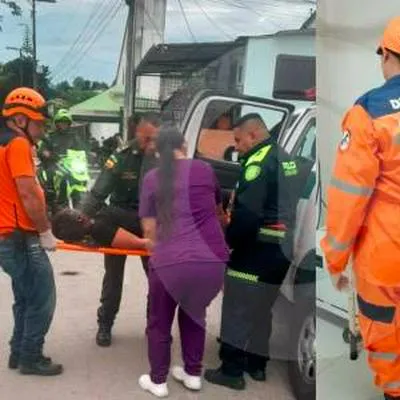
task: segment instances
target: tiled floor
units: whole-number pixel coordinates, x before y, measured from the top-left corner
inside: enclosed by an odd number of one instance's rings
[[[374,387],[372,374],[366,365],[365,352],[361,352],[358,360],[352,362],[349,357],[349,346],[343,341],[342,336],[343,328],[339,325],[339,321],[335,321],[327,316],[321,314],[317,320],[317,347],[318,355],[317,400],[379,400],[384,398]]]

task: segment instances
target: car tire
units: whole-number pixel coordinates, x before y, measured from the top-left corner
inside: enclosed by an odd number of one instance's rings
[[[297,281],[295,292],[295,301],[293,308],[290,343],[291,349],[291,357],[289,361],[289,377],[293,392],[297,400],[314,400],[316,397],[316,316],[315,293],[315,274],[312,273],[312,264],[315,259],[315,255],[311,255],[304,260],[309,266],[311,262],[311,270],[303,269],[303,277],[301,282]]]

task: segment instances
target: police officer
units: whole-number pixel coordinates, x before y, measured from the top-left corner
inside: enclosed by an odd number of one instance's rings
[[[110,196],[110,205],[126,211],[128,219],[132,218],[132,213],[137,213],[138,208],[140,180],[148,170],[155,166],[155,139],[161,124],[160,115],[153,113],[146,113],[130,123],[130,131],[136,135],[127,145],[114,152],[108,159],[100,175],[82,205],[82,211],[91,217],[103,206],[106,199]],[[101,297],[101,305],[98,311],[98,321],[99,329],[95,340],[99,346],[111,346],[111,331],[116,315],[119,310],[122,292],[126,256],[105,255],[104,263],[105,269]],[[143,267],[147,270],[147,257],[142,258]]]
[[[46,191],[46,199],[52,211],[55,212],[58,208],[62,208],[68,206],[67,182],[67,177],[63,175],[59,179],[59,185],[55,184],[57,172],[57,164],[61,157],[65,156],[70,149],[79,150],[85,150],[84,144],[78,140],[78,132],[72,127],[73,121],[71,113],[65,109],[61,109],[56,112],[53,118],[55,129],[45,136],[38,146],[38,156],[41,162],[41,169],[39,176],[42,185]],[[75,204],[78,202],[73,199]]]
[[[276,142],[269,132],[261,117],[257,114],[249,114],[238,121],[234,130],[235,140],[242,167],[239,181],[231,201],[230,221],[226,233],[227,241],[232,251],[225,282],[222,312],[220,357],[222,364],[220,368],[206,371],[205,380],[237,390],[245,389],[244,372],[248,372],[254,380],[263,381],[267,378],[265,372],[269,352],[268,343],[271,331],[272,319],[272,308],[278,295],[280,287],[289,268],[292,248],[292,233],[295,216],[296,202],[289,186],[295,183],[298,172],[296,165]]]

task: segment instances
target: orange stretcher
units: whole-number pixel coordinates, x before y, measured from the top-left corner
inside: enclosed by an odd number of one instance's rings
[[[57,249],[67,251],[84,252],[95,253],[99,253],[113,255],[121,255],[144,256],[149,256],[149,252],[145,250],[139,249],[124,249],[103,247],[99,247],[87,246],[76,244],[67,243],[62,241],[57,241]]]

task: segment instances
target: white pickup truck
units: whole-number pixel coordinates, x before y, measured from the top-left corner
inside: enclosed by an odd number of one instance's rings
[[[282,146],[301,163],[302,178],[304,182],[304,190],[298,204],[298,208],[295,235],[295,249],[293,261],[282,288],[285,310],[275,309],[274,319],[284,320],[278,336],[286,338],[284,343],[278,351],[275,346],[271,344],[271,357],[289,360],[289,374],[294,394],[298,400],[315,399],[316,360],[315,339],[316,335],[315,306],[315,273],[316,267],[315,254],[318,190],[316,182],[316,109],[314,105],[300,111],[295,110],[294,106],[285,102],[252,97],[224,94],[211,91],[200,91],[187,100],[176,118],[186,138],[190,157],[202,159],[212,165],[217,175],[226,199],[234,187],[237,181],[240,166],[233,150],[234,140],[230,122],[246,114],[255,112],[262,116],[266,124]],[[177,112],[167,108],[163,111]]]

